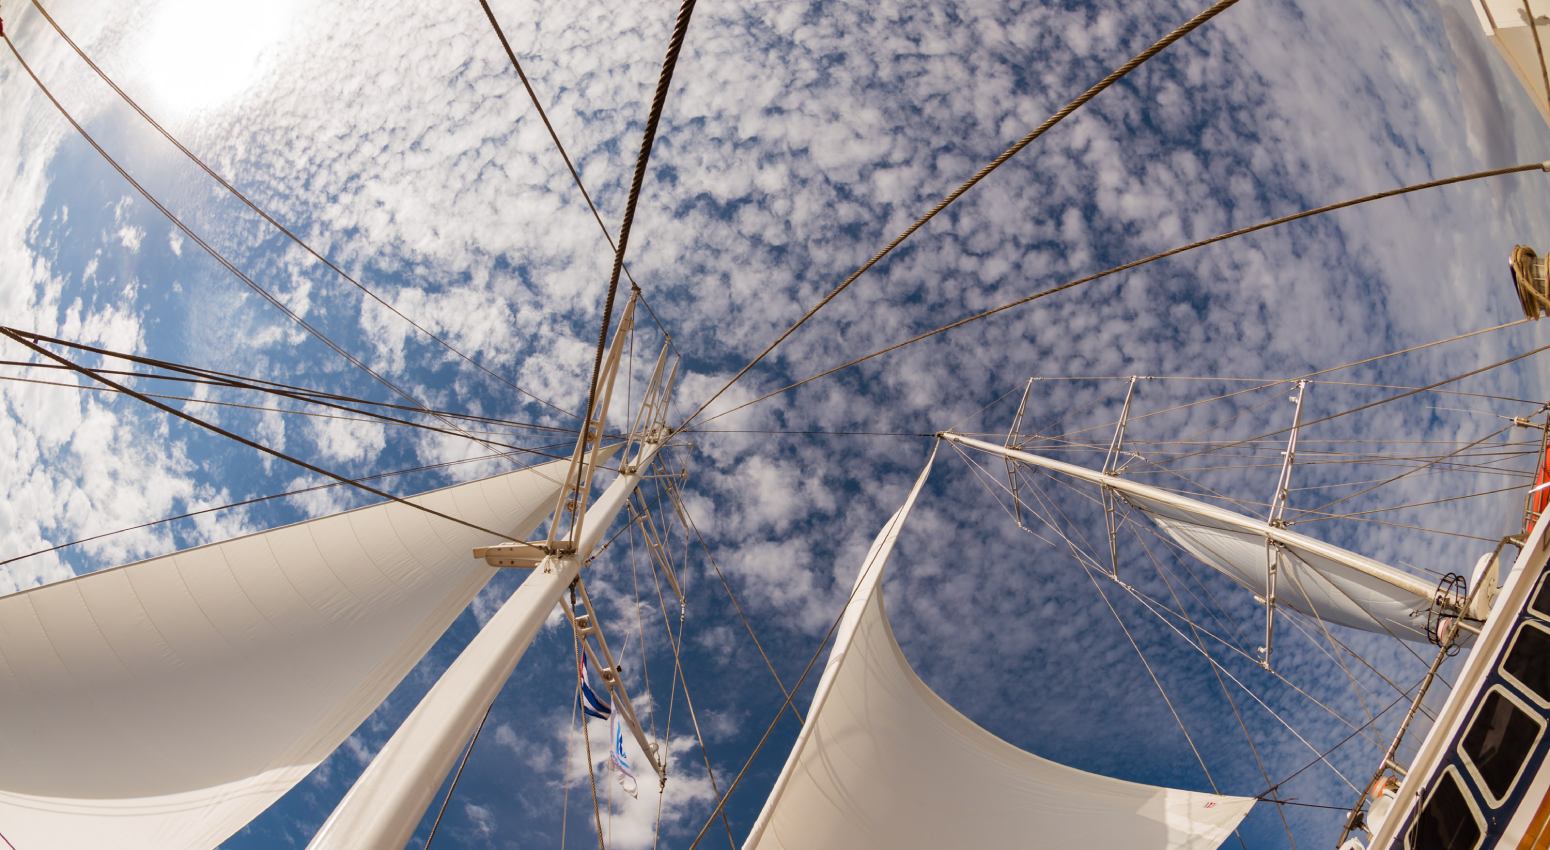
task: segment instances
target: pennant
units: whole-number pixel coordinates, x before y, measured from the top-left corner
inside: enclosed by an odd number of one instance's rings
[[[578,705],[587,716],[608,720],[613,713],[610,703],[599,697],[590,682],[590,672],[586,653],[579,653],[578,665],[578,676],[579,690],[577,698]]]
[[[638,798],[638,784],[625,750],[624,726],[619,716],[615,713],[610,720],[610,729],[613,743],[610,758],[610,766],[616,772],[618,781],[624,791],[634,797]]]

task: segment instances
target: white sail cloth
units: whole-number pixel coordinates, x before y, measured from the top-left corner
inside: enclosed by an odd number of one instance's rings
[[[872,545],[836,635],[836,641],[798,740],[744,847],[748,850],[939,850],[952,847],[1012,847],[1045,850],[1096,848],[1119,850],[1210,850],[1227,838],[1251,808],[1254,799],[1192,792],[1128,782],[1085,772],[1023,752],[970,721],[939,697],[914,673],[896,641],[883,607],[881,588],[888,554],[930,468],[928,464],[903,507],[893,516]]]
[[[1276,528],[1280,554],[1277,566],[1277,605],[1293,609],[1325,621],[1418,642],[1427,641],[1426,626],[1433,587],[1402,572],[1352,552]],[[1267,586],[1268,524],[1244,517],[1247,523],[1224,522],[1200,511],[1208,505],[1180,506],[1152,500],[1130,492],[1121,492],[1121,498],[1147,515],[1187,552],[1263,598]]]
[[[489,535],[396,503],[385,503],[217,543],[0,597],[0,834],[18,849],[83,848],[166,850],[215,847],[279,798],[341,743],[393,689],[496,571],[470,555],[472,547],[491,544]],[[557,498],[567,460],[424,493],[411,501],[521,539],[533,531]]]
[[[1427,641],[1426,626],[1436,584],[1359,554],[1280,527],[1156,487],[1072,464],[954,434],[945,434],[944,438],[1110,489],[1131,505],[1147,515],[1187,552],[1262,598],[1267,594],[1267,561],[1278,550],[1276,603],[1329,622],[1414,641]]]

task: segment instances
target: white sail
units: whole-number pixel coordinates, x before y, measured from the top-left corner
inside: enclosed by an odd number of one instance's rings
[[[407,843],[456,758],[545,621],[630,496],[659,447],[647,443],[631,465],[633,472],[620,474],[587,511],[583,535],[573,555],[544,560],[496,612],[390,738],[308,845],[309,850],[348,850],[361,847],[401,848]]]
[[[939,850],[946,847],[1099,848],[1106,850],[1206,850],[1219,846],[1245,817],[1255,800],[1132,783],[1082,771],[1023,752],[970,721],[934,693],[911,669],[890,628],[880,590],[889,552],[930,468],[929,463],[903,507],[893,516],[874,542],[836,635],[836,641],[799,738],[744,847],[748,850],[830,850],[885,847],[895,850]]]
[[[280,797],[344,741],[400,681],[496,571],[469,553],[493,542],[488,535],[397,503],[385,503],[218,543],[0,597],[0,831],[16,848],[111,848],[121,850],[215,847]],[[424,493],[411,501],[521,539],[533,531],[557,498],[568,460]]]
[[[1433,599],[1435,584],[1362,555],[1286,529],[1156,487],[1071,464],[949,433],[945,438],[1098,485],[1109,487],[1130,505],[1148,515],[1186,551],[1262,598],[1266,592],[1269,543],[1280,547],[1277,584],[1277,604],[1334,623],[1416,641],[1426,641],[1426,618]]]
[[[1524,0],[1471,0],[1485,35],[1496,48],[1529,96],[1545,121],[1550,122],[1550,93],[1546,86],[1546,68],[1541,57],[1542,51],[1550,56],[1550,18],[1542,2],[1533,5],[1537,20],[1530,22]],[[1534,30],[1536,23],[1539,30],[1537,44]]]

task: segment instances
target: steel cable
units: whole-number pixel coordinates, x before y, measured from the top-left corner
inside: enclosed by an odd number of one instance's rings
[[[1107,277],[1214,244],[1300,220],[1375,201],[1444,186],[1501,176],[1549,169],[1550,163],[1531,163],[1477,172],[1391,189],[1309,209],[1227,232],[1179,246],[1063,283],[970,315],[851,360],[750,400],[706,419],[707,423],[856,365],[893,352],[913,344],[1003,312]],[[1519,320],[1510,324],[1517,324],[1528,320]]]
[[[685,428],[761,361],[824,307],[938,214],[960,198],[986,177],[1064,119],[1139,66],[1203,24],[1235,4],[1238,0],[1220,0],[1169,33],[1094,84],[1008,148],[944,197],[832,290],[782,333],[704,402],[684,422]]]

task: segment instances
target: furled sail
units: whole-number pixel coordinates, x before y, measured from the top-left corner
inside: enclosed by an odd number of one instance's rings
[[[1221,845],[1248,812],[1255,800],[1132,783],[1081,771],[1019,750],[972,722],[941,699],[914,673],[896,641],[883,607],[881,585],[889,552],[930,468],[929,463],[903,507],[891,518],[871,547],[836,635],[836,641],[799,738],[744,847],[748,850],[827,850],[886,847],[895,850],[938,850],[945,847],[1097,848],[1203,850]]]
[[[1277,604],[1330,622],[1414,641],[1426,641],[1427,615],[1433,601],[1435,584],[1367,557],[1266,522],[1126,478],[1103,474],[1088,468],[955,435],[946,438],[992,451],[1014,460],[1112,489],[1126,502],[1147,515],[1187,552],[1261,597],[1267,593],[1267,559],[1278,551]]]
[[[335,749],[395,687],[496,571],[469,554],[490,536],[397,503],[385,503],[229,540],[0,597],[0,832],[16,848],[113,848],[119,850],[214,847],[274,802]],[[413,502],[522,539],[533,531],[557,498],[568,461],[560,461],[414,496]]]

